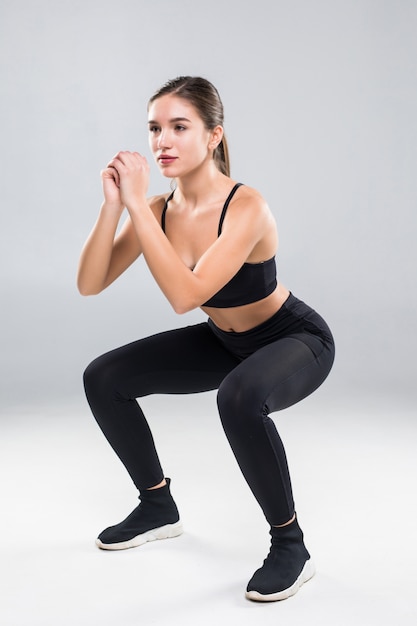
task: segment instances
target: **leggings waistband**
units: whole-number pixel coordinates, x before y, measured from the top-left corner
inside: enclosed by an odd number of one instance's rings
[[[208,322],[209,327],[226,349],[242,360],[262,347],[287,336],[306,332],[313,334],[326,343],[333,343],[332,333],[323,318],[310,307],[290,293],[286,301],[272,317],[258,325],[248,330],[240,332],[230,331],[225,331],[216,326],[209,317]]]

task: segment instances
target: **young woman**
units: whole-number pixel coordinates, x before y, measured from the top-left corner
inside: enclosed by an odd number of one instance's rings
[[[82,295],[98,294],[116,279],[142,254],[163,294],[178,314],[200,307],[207,317],[207,321],[133,342],[101,356],[90,364],[84,376],[87,399],[99,426],[128,471],[139,492],[140,504],[124,521],[103,531],[95,542],[102,549],[116,550],[138,546],[149,540],[178,536],[182,531],[178,511],[170,491],[170,479],[165,478],[147,421],[136,399],[154,393],[193,393],[218,389],[218,407],[224,430],[242,472],[269,523],[272,542],[267,558],[248,583],[246,595],[250,600],[273,601],[287,598],[315,573],[296,515],[284,447],[269,414],[294,404],[314,391],[326,379],[335,357],[332,334],[322,318],[277,281],[275,260],[278,238],[274,219],[263,197],[255,190],[230,178],[227,146],[223,130],[223,109],[219,94],[211,83],[199,77],[180,77],[168,82],[151,99],[147,110],[151,151],[163,175],[176,183],[174,192],[147,198],[149,171],[147,160],[138,152],[119,152],[102,172],[104,200],[96,223],[81,253],[77,284]],[[128,214],[119,234],[115,232],[125,208]]]

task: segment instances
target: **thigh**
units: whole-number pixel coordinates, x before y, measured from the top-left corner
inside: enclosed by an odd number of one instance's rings
[[[259,415],[260,410],[266,414],[286,408],[298,402],[310,394],[320,386],[327,376],[333,364],[334,354],[333,346],[309,333],[298,333],[280,339],[260,349],[247,358],[232,372],[228,375],[224,382],[230,390],[234,389],[234,395],[239,397],[249,411],[255,412]]]
[[[100,380],[100,385],[127,398],[136,398],[151,394],[162,393],[194,393],[216,389],[227,374],[239,361],[223,348],[211,331],[206,323],[199,324],[161,333],[133,342],[103,355],[97,359],[87,368],[86,379],[91,378],[91,369],[95,372],[95,378]]]

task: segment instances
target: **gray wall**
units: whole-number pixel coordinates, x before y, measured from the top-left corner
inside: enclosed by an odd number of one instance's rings
[[[96,216],[101,201],[100,170],[118,149],[139,150],[150,157],[146,132],[146,101],[165,80],[180,74],[199,74],[213,81],[222,95],[226,112],[226,128],[231,150],[233,177],[259,189],[268,200],[278,222],[281,238],[278,270],[283,283],[322,313],[334,330],[338,349],[336,365],[327,387],[342,399],[363,393],[397,395],[400,403],[415,398],[416,310],[416,104],[417,2],[406,0],[301,0],[297,1],[197,0],[1,0],[0,9],[1,264],[1,409],[28,404],[81,401],[81,376],[84,366],[97,354],[148,333],[204,319],[198,311],[179,318],[172,312],[140,261],[105,293],[94,298],[82,298],[74,287],[78,254]],[[166,191],[167,183],[153,166],[151,193]]]

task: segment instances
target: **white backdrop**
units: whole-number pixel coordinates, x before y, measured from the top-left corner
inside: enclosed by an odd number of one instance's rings
[[[0,191],[1,316],[0,333],[0,477],[2,555],[0,559],[1,623],[14,626],[169,625],[258,624],[368,626],[415,625],[416,422],[415,357],[417,350],[416,240],[417,90],[417,1],[405,0],[0,0]],[[75,288],[78,255],[101,205],[100,170],[118,149],[138,150],[151,157],[147,145],[146,102],[163,82],[180,74],[204,75],[218,87],[224,101],[233,177],[262,191],[277,218],[282,241],[277,264],[281,281],[325,316],[336,337],[337,353],[334,369],[324,386],[314,396],[279,415],[279,428],[288,452],[298,514],[319,571],[294,600],[262,607],[244,600],[245,583],[265,556],[268,538],[261,513],[243,481],[216,416],[215,393],[194,397],[152,397],[143,401],[187,531],[181,538],[111,555],[95,549],[94,538],[102,528],[123,518],[137,500],[125,471],[97,428],[82,395],[82,371],[91,359],[106,350],[150,333],[204,319],[198,311],[179,317],[172,312],[141,260],[102,295],[83,299]],[[166,191],[167,183],[153,165],[150,193]]]
[[[233,177],[262,191],[278,220],[281,242],[278,264],[280,278],[296,295],[316,308],[332,326],[337,344],[337,362],[326,388],[341,397],[366,392],[377,395],[394,394],[402,404],[414,399],[417,299],[415,285],[417,111],[416,64],[417,3],[410,0],[320,0],[314,1],[172,0],[2,0],[0,10],[1,262],[1,409],[36,403],[76,402],[82,398],[81,375],[86,363],[103,351],[149,333],[203,319],[198,311],[178,318],[158,291],[142,260],[103,295],[83,299],[74,288],[78,255],[101,204],[99,171],[118,149],[136,149],[148,155],[145,106],[151,93],[168,79],[181,74],[203,75],[215,83],[224,101]],[[167,184],[154,167],[150,193],[165,191]]]

